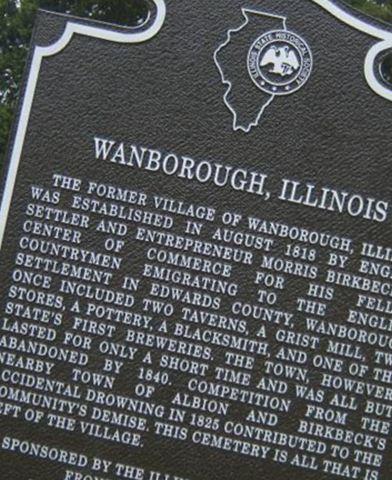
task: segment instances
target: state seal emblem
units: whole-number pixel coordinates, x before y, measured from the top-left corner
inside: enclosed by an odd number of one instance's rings
[[[299,97],[305,98],[307,90],[312,92],[311,77],[318,69],[318,75],[322,75],[322,66],[326,59],[316,43],[318,32],[309,30],[306,34],[307,40],[301,37],[296,31],[298,20],[273,11],[262,11],[255,8],[241,7],[242,19],[222,34],[222,40],[214,51],[213,58],[224,87],[223,96],[224,103],[232,115],[232,130],[249,133],[260,124],[272,105],[285,102],[293,105]],[[335,1],[325,0],[309,0],[315,7],[324,9],[327,15],[331,15],[346,25],[366,34],[374,39],[374,43],[365,54],[364,69],[359,73],[377,95],[392,101],[392,91],[382,79],[380,71],[380,61],[391,47],[392,37],[391,32],[364,21],[340,6]],[[280,3],[266,0],[260,3],[273,5]],[[290,95],[297,91],[298,95]]]
[[[257,126],[271,104],[281,98],[294,93],[303,88],[311,77],[314,65],[312,52],[308,42],[293,30],[287,27],[287,17],[251,9],[242,8],[244,20],[238,27],[227,30],[225,39],[214,52],[214,60],[226,88],[223,98],[226,105],[233,114],[233,131],[239,130],[248,133]]]
[[[293,93],[301,88],[308,80],[310,76],[313,63],[311,50],[305,41],[298,35],[290,31],[284,30],[277,30],[267,32],[258,38],[252,45],[249,51],[247,63],[249,75],[258,88],[267,93],[275,95],[287,95]]]

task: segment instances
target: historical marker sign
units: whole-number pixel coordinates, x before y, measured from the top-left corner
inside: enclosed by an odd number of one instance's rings
[[[391,348],[392,344],[391,146],[392,92],[379,67],[392,43],[392,30],[329,0],[192,1],[154,0],[146,24],[132,29],[42,12],[38,17],[29,66],[6,169],[0,223],[1,250],[0,379],[0,478],[23,480],[82,480],[101,479],[166,480],[285,480],[295,478],[389,480],[392,467],[390,449],[392,406]]]

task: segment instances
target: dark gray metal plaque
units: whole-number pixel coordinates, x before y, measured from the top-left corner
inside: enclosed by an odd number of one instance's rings
[[[392,334],[391,155],[392,93],[379,68],[392,43],[392,29],[330,0],[153,0],[146,24],[133,29],[42,12],[38,15],[29,64],[4,179],[0,223],[0,479],[5,480],[292,480],[390,480],[392,468],[390,445],[392,410]]]

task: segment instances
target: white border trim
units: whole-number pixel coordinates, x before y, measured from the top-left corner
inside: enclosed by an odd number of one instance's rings
[[[25,92],[18,125],[13,146],[4,190],[0,210],[0,250],[3,241],[18,170],[34,97],[43,58],[54,55],[62,51],[69,43],[75,34],[85,35],[91,37],[119,43],[140,43],[151,39],[159,32],[164,23],[166,15],[166,6],[164,0],[153,0],[156,7],[156,15],[154,20],[150,27],[143,31],[139,32],[118,32],[102,27],[94,27],[72,21],[68,22],[62,35],[58,41],[47,47],[35,47]]]
[[[364,21],[350,14],[329,0],[312,0],[344,23],[354,28],[382,41],[382,42],[375,44],[369,51],[365,59],[364,71],[367,82],[374,92],[387,100],[392,101],[392,90],[380,83],[375,74],[374,61],[379,53],[389,48],[392,48],[392,32],[375,26]]]
[[[309,0],[323,8],[339,20],[347,25],[382,41],[372,46],[368,52],[364,64],[364,72],[367,83],[374,92],[387,100],[392,101],[392,90],[388,88],[380,82],[375,73],[374,62],[379,53],[389,48],[392,48],[392,32],[375,26],[360,19],[333,2],[332,0]],[[239,32],[249,23],[248,13],[281,19],[283,23],[283,28],[287,31],[287,17],[276,15],[267,12],[246,8],[242,8],[242,13],[245,20],[238,28],[228,30],[226,40],[214,51],[214,61],[219,71],[222,83],[227,87],[223,97],[225,104],[233,116],[233,121],[232,126],[234,131],[241,130],[248,134],[252,128],[258,125],[261,118],[266,108],[271,104],[276,95],[271,95],[267,103],[264,104],[255,121],[251,123],[247,128],[237,124],[238,118],[237,113],[229,101],[228,98],[232,88],[232,83],[225,78],[222,68],[218,61],[217,56],[221,50],[230,43],[232,34]]]

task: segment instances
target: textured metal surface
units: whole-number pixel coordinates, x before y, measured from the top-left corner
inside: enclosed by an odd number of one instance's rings
[[[0,257],[1,305],[5,302],[25,204],[32,184],[50,184],[53,172],[84,178],[97,179],[158,194],[224,207],[246,214],[349,236],[358,242],[369,241],[390,245],[391,220],[379,223],[281,202],[275,197],[266,202],[252,195],[167,177],[161,173],[149,173],[93,160],[92,138],[97,135],[201,159],[207,159],[268,173],[270,190],[278,193],[281,178],[291,178],[384,199],[390,200],[391,142],[392,107],[390,103],[369,88],[363,72],[366,53],[378,40],[341,22],[314,2],[306,0],[249,0],[246,7],[270,12],[287,17],[287,27],[305,38],[313,52],[314,68],[307,84],[294,94],[274,99],[257,125],[247,133],[232,128],[233,116],[223,101],[226,88],[214,61],[214,53],[225,40],[229,29],[239,27],[243,21],[241,7],[245,6],[242,0],[167,0],[167,16],[162,30],[153,39],[138,45],[122,44],[76,35],[60,53],[43,59]],[[171,440],[152,439],[144,450],[138,451],[0,417],[1,438],[6,433],[86,453],[164,471],[193,480],[288,480],[293,478],[331,480],[336,477],[263,462],[197,446],[190,447]],[[249,23],[249,29],[236,35],[219,57],[226,75],[234,80],[230,101],[238,108],[240,120],[246,123],[255,117],[267,94],[258,90],[236,61],[247,52],[248,37],[282,26],[281,20],[261,16]],[[61,480],[65,475],[61,465],[0,452],[0,478],[6,480]],[[42,12],[38,18],[32,47],[50,45],[60,37],[68,18]],[[240,271],[242,286],[250,291],[254,288],[245,268]],[[138,251],[135,247],[129,254],[130,265],[138,266]],[[386,462],[381,480],[389,480],[392,464]],[[338,300],[342,306],[355,300],[354,294]],[[286,302],[298,295],[294,281]],[[122,379],[124,390],[132,379],[131,375]],[[294,425],[297,419],[287,418]]]

